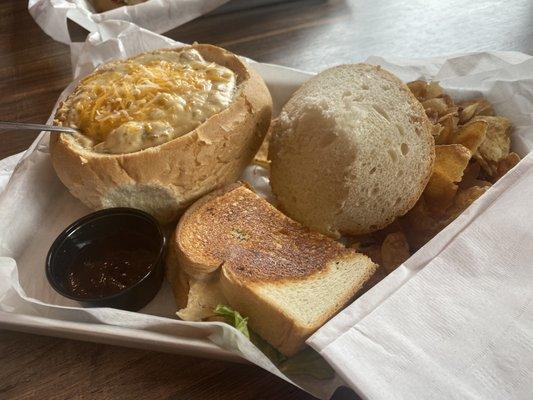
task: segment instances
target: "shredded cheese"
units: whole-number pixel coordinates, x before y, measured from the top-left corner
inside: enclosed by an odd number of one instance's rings
[[[119,153],[135,151],[156,145],[182,135],[193,129],[210,117],[228,107],[233,99],[236,86],[236,77],[234,71],[214,63],[205,61],[195,49],[188,49],[181,52],[165,52],[146,54],[130,59],[116,62],[85,78],[71,96],[68,114],[68,124],[77,128],[92,140],[96,151]]]

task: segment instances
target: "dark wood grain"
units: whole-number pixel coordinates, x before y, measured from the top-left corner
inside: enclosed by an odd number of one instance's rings
[[[393,55],[405,57],[423,57],[470,51],[495,50],[517,50],[529,53],[533,52],[533,5],[530,0],[482,0],[466,2],[462,0],[435,1],[421,0],[350,0],[301,0],[220,15],[206,16],[169,32],[167,36],[186,42],[196,41],[217,44],[237,53],[265,62],[276,63],[312,71],[318,71],[334,64],[360,61],[371,55]],[[0,399],[125,399],[138,398],[161,399],[307,399],[311,397],[277,378],[255,367],[220,362],[4,331],[0,331]],[[55,42],[42,32],[26,11],[26,0],[2,0],[0,6],[0,119],[45,123],[59,94],[70,81],[71,70],[68,46]],[[28,147],[35,137],[35,133],[1,132],[0,137],[0,158],[19,152]],[[354,398],[348,391],[341,391],[334,399]]]
[[[111,346],[45,337],[4,331],[0,331],[0,353],[2,360],[0,371],[0,399],[7,399],[141,399],[286,399],[313,399],[309,395],[254,366],[143,351]]]
[[[34,122],[45,123],[58,96],[69,82],[71,78],[70,56],[68,47],[50,39],[33,20],[26,10],[27,2],[19,0],[0,1],[0,116],[1,120]],[[38,133],[31,132],[2,132],[0,136],[0,158],[22,151],[30,145]]]

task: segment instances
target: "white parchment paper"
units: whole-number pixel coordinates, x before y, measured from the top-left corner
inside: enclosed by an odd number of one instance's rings
[[[98,30],[98,23],[111,20],[119,20],[132,22],[136,25],[157,33],[163,33],[175,28],[216,8],[230,0],[149,0],[137,5],[120,7],[103,13],[96,13],[89,0],[28,0],[28,6],[29,12],[40,27],[55,40],[68,44],[73,42],[68,30],[67,19],[71,20],[91,33]]]
[[[15,159],[0,164],[0,323],[14,328],[88,340],[218,358],[248,360],[325,400],[341,382],[340,378],[325,382],[285,376],[239,332],[227,325],[216,323],[191,323],[177,320],[174,315],[175,305],[169,287],[165,284],[155,299],[139,313],[110,309],[84,309],[55,293],[48,285],[44,271],[45,254],[54,239],[66,226],[89,211],[64,188],[56,176],[50,163],[47,134],[43,134],[22,157],[3,192],[1,186],[10,172]],[[384,348],[382,344],[373,347],[371,339],[363,352],[358,350],[362,342],[343,341],[358,323],[379,310],[403,288],[409,299],[408,283],[448,246],[466,221],[476,221],[483,218],[479,204],[493,204],[495,194],[507,190],[505,184],[523,169],[517,169],[509,178],[505,178],[470,208],[453,224],[386,279],[341,313],[312,337],[309,343],[323,354],[350,385],[366,398],[390,398],[396,394],[412,393],[407,398],[429,398],[420,394],[432,375],[421,375],[417,385],[405,385],[404,392],[398,391],[401,381],[393,386],[382,383],[389,377],[402,376],[430,365],[432,373],[438,373],[451,367],[441,358],[432,358],[428,348],[409,348],[416,354],[428,354],[407,365],[389,362],[382,357],[395,358],[395,350],[378,351]],[[497,112],[510,118],[517,127],[514,136],[515,150],[524,155],[532,148],[533,58],[517,53],[480,53],[447,58],[424,60],[386,60],[372,57],[369,62],[381,64],[407,81],[421,77],[428,79],[440,79],[443,86],[456,97],[469,97],[482,94],[495,104]],[[75,71],[78,78],[87,74],[97,65],[115,58],[126,57],[152,49],[180,44],[122,21],[107,21],[99,24],[98,28],[79,49]],[[265,79],[274,98],[276,111],[311,74],[282,67],[257,63],[253,65]],[[413,295],[411,301],[391,303],[390,313],[400,310],[386,325],[387,338],[397,338],[398,350],[406,341],[401,328],[404,316],[419,314],[421,299]],[[443,330],[440,335],[447,335],[448,348],[460,345],[465,338],[482,337],[486,326],[477,324],[474,332]],[[263,170],[251,166],[243,176],[268,197],[268,179]],[[493,321],[491,312],[500,315],[520,306],[518,302],[508,301],[509,308],[472,308],[480,320]],[[416,292],[431,293],[443,283],[438,280],[421,280]],[[440,323],[428,308],[423,315],[428,327]],[[490,300],[484,297],[487,293],[468,286],[482,302]],[[471,266],[477,266],[475,254],[464,253]],[[531,287],[528,275],[522,274],[522,289]],[[442,302],[452,302],[454,292],[444,292]],[[479,265],[476,274],[490,274],[484,263]],[[521,341],[521,350],[531,358],[530,348]],[[458,253],[456,267],[462,262],[462,255]],[[381,379],[372,382],[382,371],[386,372]],[[469,391],[470,398],[478,398],[475,391]],[[424,334],[414,329],[414,336]],[[461,304],[466,311],[469,304]],[[61,96],[67,95],[72,85]],[[520,168],[528,165],[524,160]],[[495,220],[499,225],[506,221]],[[511,207],[512,199],[505,205]]]

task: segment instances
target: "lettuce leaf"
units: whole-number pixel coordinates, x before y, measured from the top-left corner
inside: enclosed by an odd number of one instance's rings
[[[334,371],[328,363],[315,351],[309,347],[289,359],[281,353],[253,331],[249,331],[247,326],[248,318],[242,317],[240,313],[225,305],[219,305],[214,310],[215,314],[224,318],[226,322],[234,327],[251,340],[253,344],[271,360],[281,371],[287,375],[306,375],[321,380],[331,379],[335,375]]]
[[[250,334],[247,325],[248,318],[242,317],[240,313],[225,305],[217,305],[214,311],[215,315],[220,316],[225,318],[226,322],[234,327],[242,333],[248,338],[250,338]]]

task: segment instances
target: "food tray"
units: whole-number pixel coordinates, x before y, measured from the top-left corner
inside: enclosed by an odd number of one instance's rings
[[[55,293],[46,280],[44,265],[45,255],[56,236],[68,225],[90,211],[71,195],[58,179],[50,162],[47,133],[42,133],[21,159],[8,185],[0,194],[0,326],[21,331],[139,348],[235,361],[251,362],[321,398],[328,398],[341,381],[337,378],[327,382],[301,378],[288,378],[240,333],[227,325],[215,322],[199,323],[180,321],[175,318],[176,307],[169,286],[166,282],[155,299],[139,313],[104,308],[96,309],[85,309]],[[481,93],[495,105],[498,114],[508,116],[517,127],[514,134],[514,150],[523,156],[533,147],[531,116],[508,100],[513,96],[513,87],[533,75],[527,63],[532,57],[519,53],[482,53],[457,57],[423,60],[402,60],[371,58],[367,62],[383,65],[405,81],[438,78],[448,92],[458,98],[472,97]],[[133,26],[121,32],[125,24],[101,23],[106,35],[92,33],[79,56],[76,71],[79,79],[99,63],[113,58],[130,56],[151,49],[180,45],[169,39]],[[272,94],[275,114],[295,90],[313,74],[275,65],[254,63],[254,67],[263,76]],[[365,296],[366,313],[382,303],[417,272],[398,269],[398,273],[384,280]],[[249,181],[261,195],[269,197],[268,174],[260,167],[250,165],[242,177]],[[489,88],[485,87],[491,80],[501,82]],[[75,82],[62,93],[61,99],[73,88]]]

